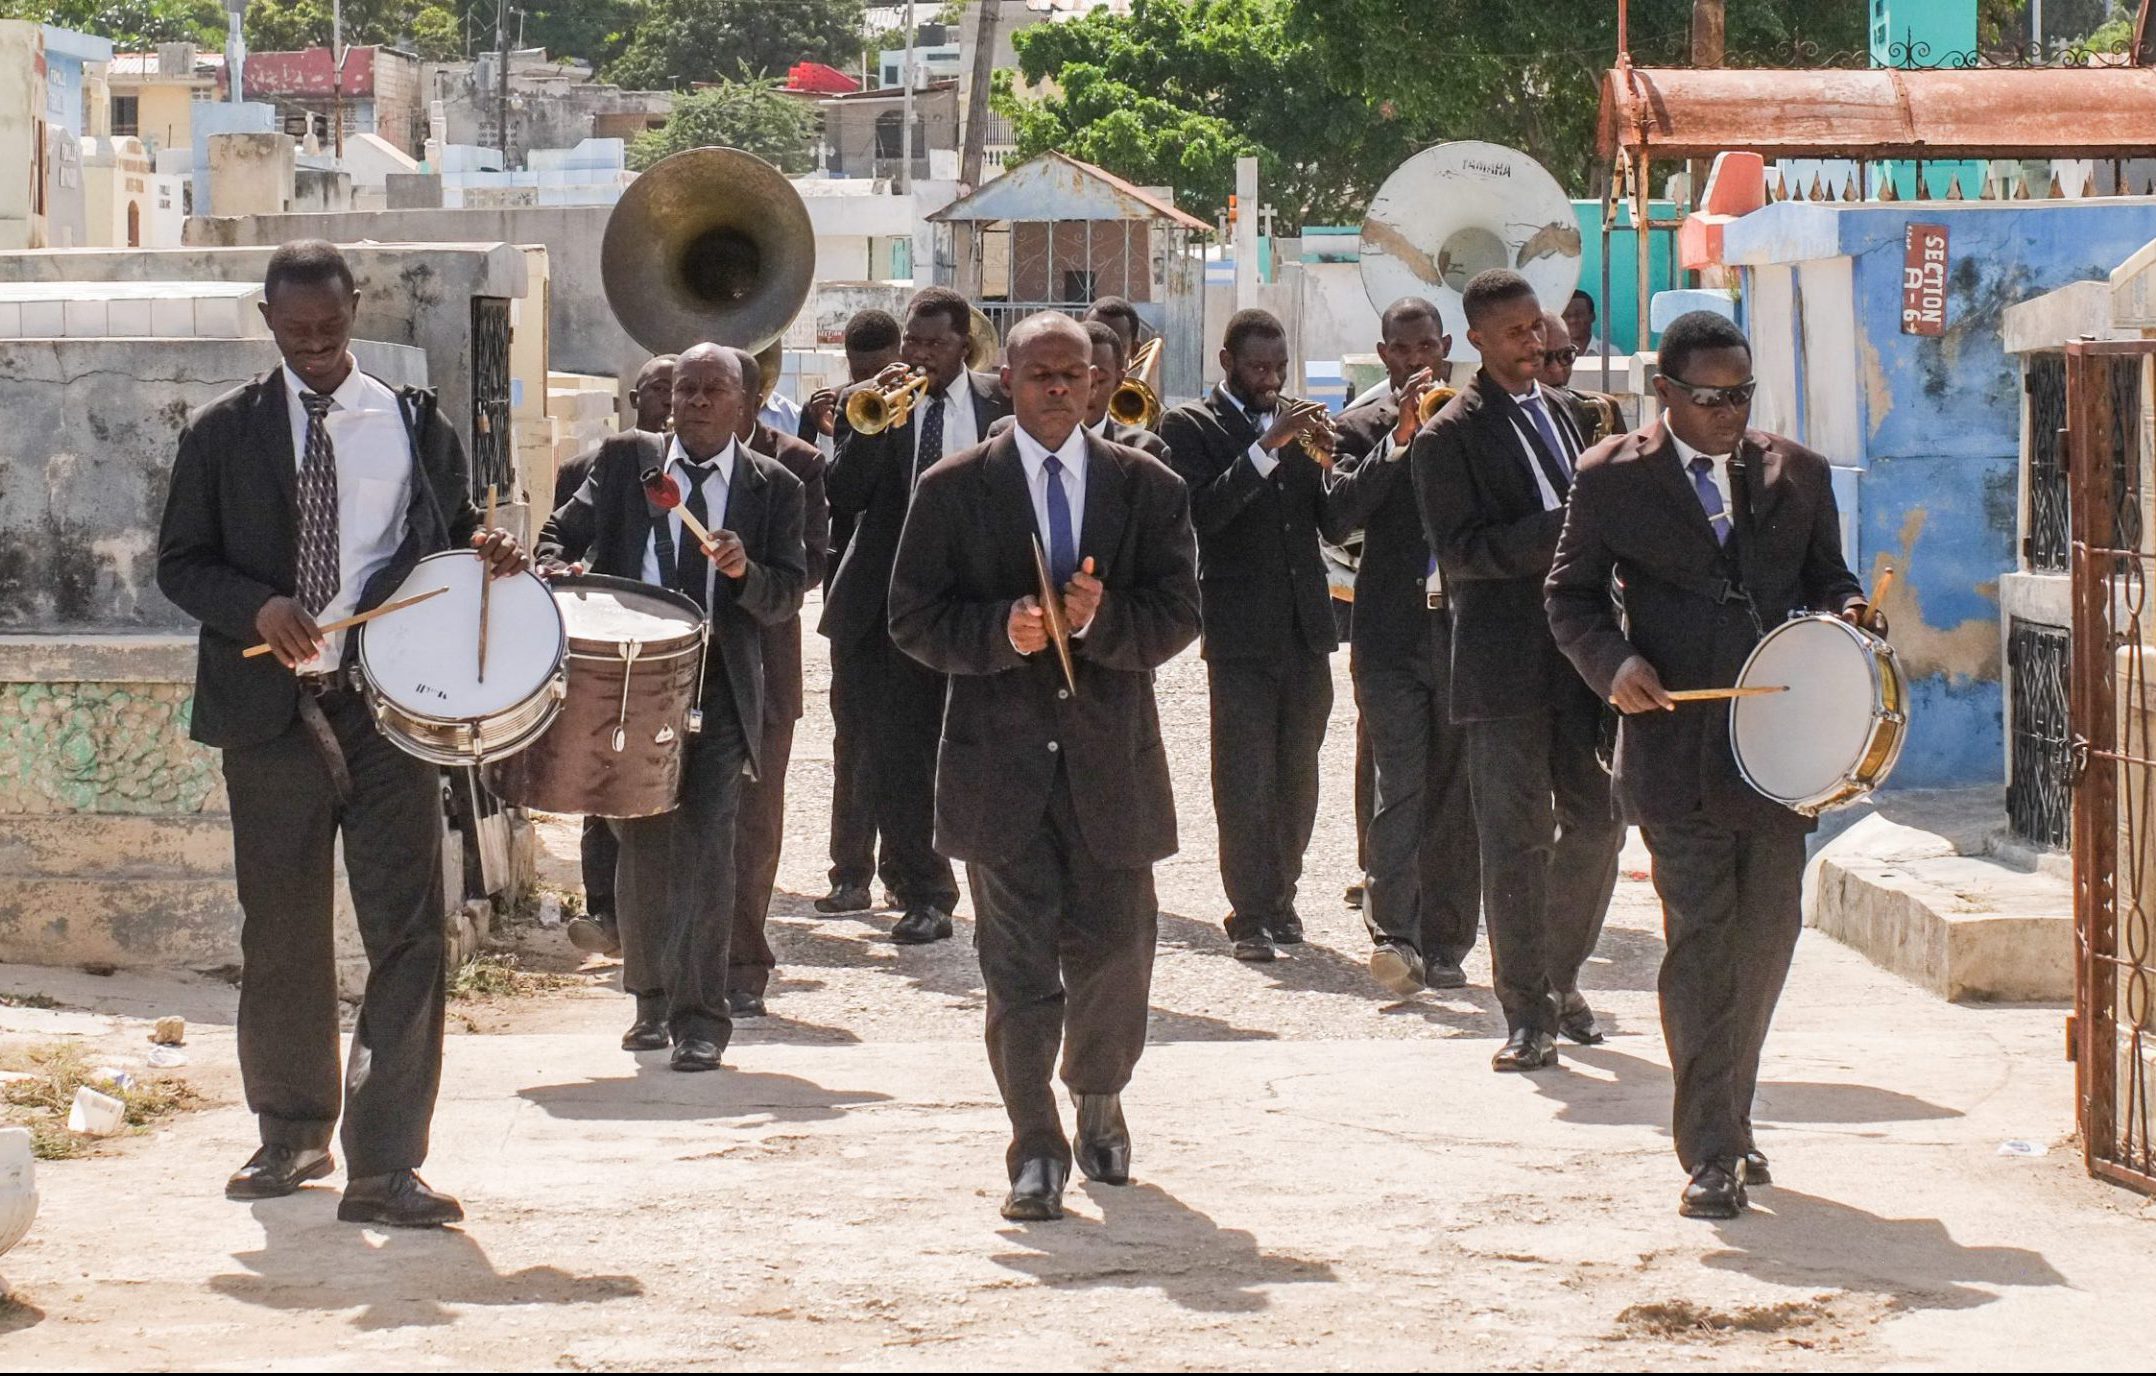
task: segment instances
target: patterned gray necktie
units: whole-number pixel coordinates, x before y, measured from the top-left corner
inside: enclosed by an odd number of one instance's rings
[[[297,476],[297,506],[299,521],[296,597],[311,615],[318,614],[335,596],[341,584],[338,484],[334,452],[324,419],[334,399],[328,395],[304,390],[299,394],[307,415],[303,458]]]

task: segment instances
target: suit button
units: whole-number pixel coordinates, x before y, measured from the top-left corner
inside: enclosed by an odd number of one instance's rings
[[[1047,750],[1052,753],[1059,751],[1059,743],[1054,741],[1047,742]]]
[[[1070,691],[1066,688],[1057,690],[1057,696],[1059,700],[1067,700],[1070,696]]]

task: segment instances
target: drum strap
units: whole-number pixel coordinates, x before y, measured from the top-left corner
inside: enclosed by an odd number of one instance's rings
[[[335,797],[340,806],[349,804],[353,795],[353,788],[345,754],[315,692],[303,685],[298,697],[298,714],[330,777]]]

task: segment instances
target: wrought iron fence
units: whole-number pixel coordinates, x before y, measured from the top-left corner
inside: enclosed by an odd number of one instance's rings
[[[474,297],[471,304],[471,469],[475,501],[484,502],[489,485],[496,485],[505,500],[509,500],[512,475],[510,324],[510,302],[508,298]]]
[[[2067,629],[2014,619],[2010,622],[2007,655],[2011,692],[2010,748],[2011,772],[2006,794],[2007,811],[2014,834],[2037,845],[2064,849],[2071,836],[2073,753],[2067,706],[2070,634]]]

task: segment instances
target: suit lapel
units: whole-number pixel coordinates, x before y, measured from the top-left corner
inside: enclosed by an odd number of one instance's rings
[[[1648,446],[1641,459],[1677,509],[1679,521],[1695,535],[1717,549],[1721,548],[1691,480],[1681,461],[1673,438],[1664,424],[1657,422],[1650,434]]]
[[[1015,581],[1016,586],[1032,587],[1035,579],[1031,548],[1037,533],[1030,491],[1014,434],[1009,429],[991,441],[982,461],[982,476],[985,486],[990,528],[998,532],[999,564],[1006,579]]]
[[[1745,461],[1743,465],[1745,488],[1749,501],[1749,521],[1755,530],[1780,502],[1786,490],[1783,474],[1782,456],[1759,442],[1749,431],[1738,444]]]
[[[296,524],[296,483],[298,458],[293,445],[288,390],[280,367],[265,377],[255,413],[256,440],[254,447],[269,463],[271,480],[283,499],[283,510],[287,518]]]
[[[1256,428],[1241,406],[1228,397],[1224,383],[1217,384],[1207,403],[1239,450],[1245,450],[1260,438]]]
[[[1112,555],[1120,549],[1127,518],[1129,500],[1123,468],[1106,450],[1101,442],[1088,434],[1086,441],[1086,488],[1078,553],[1081,561],[1088,556],[1094,559],[1096,576],[1106,576]]]

